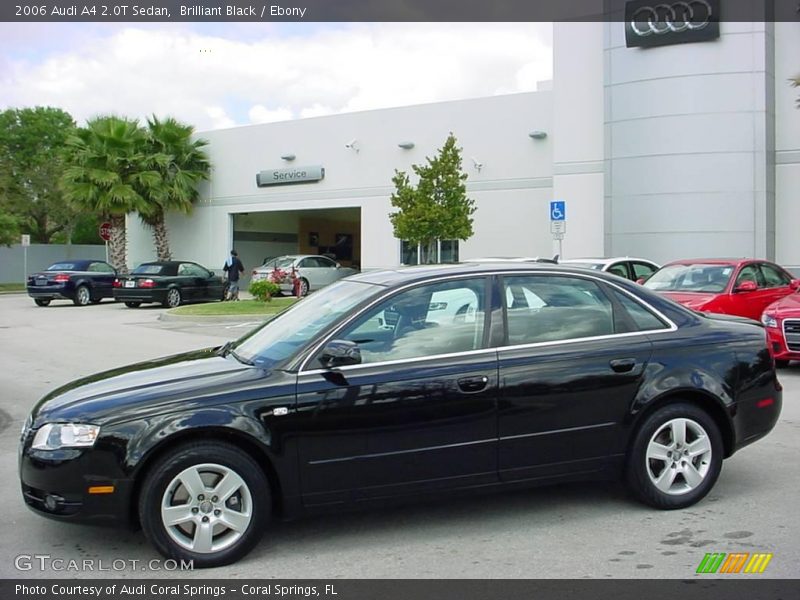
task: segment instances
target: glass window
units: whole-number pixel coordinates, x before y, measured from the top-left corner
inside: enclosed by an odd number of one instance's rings
[[[595,282],[578,278],[548,275],[504,277],[507,301],[510,292],[515,301],[507,306],[509,344],[515,345],[564,340],[614,334],[613,308],[610,301]],[[526,296],[526,291],[538,299],[538,304],[516,302]]]
[[[751,281],[755,283],[760,287],[764,287],[764,283],[763,278],[756,264],[750,264],[743,267],[739,273],[736,280],[736,287],[740,286],[743,282]]]
[[[114,272],[112,267],[106,263],[102,262],[95,262],[90,264],[88,271],[92,272],[96,272],[113,274]]]
[[[373,307],[336,337],[352,341],[359,345],[363,364],[423,357],[476,350],[483,347],[485,278],[477,278],[424,285],[400,293]]]
[[[721,293],[725,290],[734,271],[734,266],[727,264],[711,264],[700,263],[691,265],[682,264],[668,265],[655,272],[644,284],[648,289],[656,291],[675,291]]]
[[[208,277],[208,272],[204,269],[198,265],[191,263],[183,263],[179,266],[178,273],[179,276],[202,277]]]
[[[642,278],[647,279],[658,269],[649,264],[638,262],[630,262],[633,269],[635,280],[638,280]]]
[[[432,244],[413,244],[404,240],[401,243],[401,264],[406,265],[452,263],[459,261],[459,244],[458,240],[443,240],[435,242]]]
[[[670,327],[649,310],[626,294],[612,289],[612,293],[635,323],[638,331],[647,331],[654,330],[667,329]]]
[[[621,263],[616,263],[610,266],[607,270],[607,272],[627,279],[629,278],[628,271],[625,262]]]
[[[168,266],[156,264],[143,264],[133,269],[132,274],[161,275],[167,275],[174,274],[174,270],[168,268]],[[172,273],[166,272],[172,270]]]
[[[765,263],[761,263],[760,267],[766,287],[770,288],[788,286],[791,281],[791,277],[787,274],[773,266]]]
[[[70,271],[75,270],[76,266],[75,263],[65,263],[56,263],[52,265],[47,268],[48,271]]]
[[[334,261],[326,257],[318,256],[320,257],[316,257],[317,266],[321,268],[335,268],[337,263]]]

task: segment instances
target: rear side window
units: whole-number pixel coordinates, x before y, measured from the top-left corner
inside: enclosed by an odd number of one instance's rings
[[[578,278],[555,276],[532,275],[528,276],[513,276],[504,278],[505,295],[508,302],[509,295],[513,300],[507,306],[508,328],[508,340],[510,345],[517,345],[602,336],[615,333],[613,307],[609,299],[596,283]],[[531,296],[537,299],[535,304],[528,300]]]
[[[133,269],[132,274],[136,274],[155,275],[166,274],[163,272],[165,267],[163,265],[151,264],[143,264]]]
[[[616,290],[610,291],[614,297],[622,306],[634,322],[638,331],[650,331],[655,330],[668,329],[669,326],[649,310],[626,294],[620,292]]]
[[[792,279],[786,274],[772,266],[767,264],[761,264],[760,268],[765,281],[766,287],[770,288],[788,286]]]

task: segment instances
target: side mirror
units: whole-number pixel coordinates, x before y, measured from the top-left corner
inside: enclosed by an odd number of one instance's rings
[[[791,290],[796,291],[800,290],[800,279],[794,279],[790,282],[789,286]]]
[[[738,293],[743,292],[751,292],[757,290],[757,286],[756,282],[752,281],[744,281],[735,288],[734,292]]]
[[[332,368],[350,365],[361,364],[362,360],[359,346],[354,342],[347,340],[331,340],[324,348],[318,360],[324,368]]]

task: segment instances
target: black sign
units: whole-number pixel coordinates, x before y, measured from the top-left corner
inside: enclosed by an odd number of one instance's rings
[[[656,0],[634,0],[626,3],[625,10],[626,47],[649,47],[714,40],[719,37],[720,0],[690,0],[673,2],[669,0],[660,3]]]

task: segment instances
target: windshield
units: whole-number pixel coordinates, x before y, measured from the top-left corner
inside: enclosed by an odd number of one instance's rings
[[[74,263],[57,263],[52,265],[47,268],[48,271],[68,271],[75,270],[76,266]]]
[[[146,274],[153,275],[160,274],[162,270],[163,266],[156,264],[142,264],[131,271],[132,274]]]
[[[372,284],[348,281],[339,281],[307,297],[288,310],[272,320],[252,335],[243,339],[235,348],[236,357],[263,368],[270,368],[290,357],[314,339],[318,333],[335,323],[338,319],[351,313],[354,307],[366,299],[378,293],[382,288]]]
[[[651,276],[643,285],[649,289],[657,291],[669,291],[692,292],[719,293],[725,290],[734,271],[734,266],[725,264],[693,264],[689,265],[672,265],[664,267]]]

